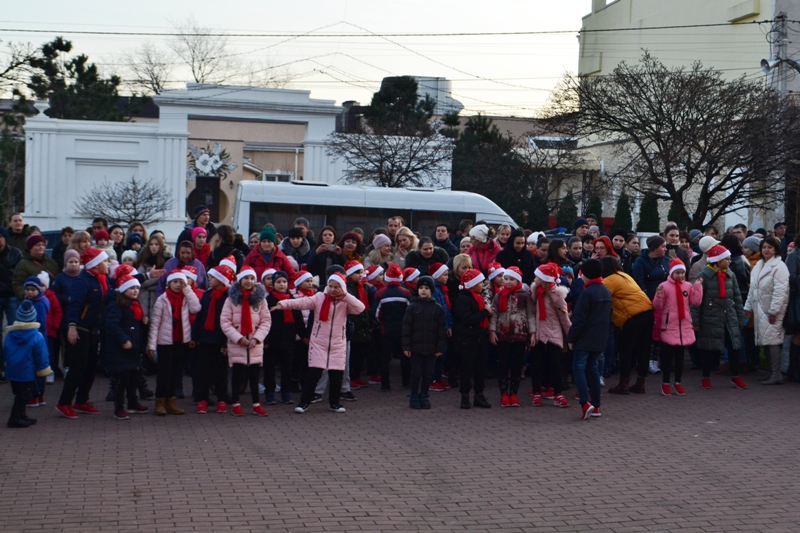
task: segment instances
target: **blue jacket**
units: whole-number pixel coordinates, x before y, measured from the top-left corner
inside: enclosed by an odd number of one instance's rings
[[[45,338],[38,330],[40,326],[37,322],[15,322],[12,326],[7,328],[8,332],[4,344],[6,363],[6,376],[10,381],[23,382],[34,382],[37,376],[42,377],[50,374],[49,357]]]
[[[68,310],[69,303],[72,287],[77,277],[69,276],[63,273],[58,274],[51,287],[58,299],[62,309],[66,313]],[[67,320],[62,320],[61,329],[66,331],[67,327]]]
[[[228,297],[228,290],[223,291],[223,295],[218,301],[215,308],[214,331],[209,331],[205,329],[205,323],[207,319],[211,301],[212,289],[207,289],[200,299],[201,309],[196,316],[192,329],[192,340],[206,344],[213,344],[223,346],[227,346],[227,338],[221,329],[220,322],[221,313],[224,305]]]
[[[452,330],[453,326],[453,320],[452,313],[450,309],[448,309],[447,303],[445,299],[443,291],[441,289],[442,284],[435,282],[435,290],[433,294],[434,300],[444,309],[445,317],[446,329]],[[451,305],[453,303],[451,300]]]
[[[34,297],[31,301],[37,314],[37,321],[40,325],[39,330],[46,339],[47,337],[47,316],[50,310],[50,303],[43,291],[38,296]]]
[[[114,300],[108,300],[105,310],[103,320],[104,341],[102,345],[105,358],[105,367],[108,372],[113,374],[135,369],[140,367],[142,363],[142,322],[134,319],[130,303],[123,308]],[[127,350],[122,347],[129,340],[133,346]]]
[[[70,294],[70,298],[67,310],[67,326],[76,326],[87,331],[93,331],[101,326],[104,306],[104,298],[101,285],[97,277],[87,271],[83,271],[74,279]]]
[[[572,314],[572,323],[568,335],[568,342],[572,344],[575,351],[602,352],[606,349],[610,327],[612,311],[612,299],[610,291],[601,283],[592,283],[588,287],[584,287],[577,299]]]
[[[659,285],[668,279],[669,273],[670,258],[666,255],[660,258],[651,258],[647,252],[643,252],[634,262],[632,268],[632,276],[639,286],[647,295],[651,301],[654,299],[656,291]]]
[[[380,325],[380,330],[383,335],[394,337],[401,337],[403,329],[403,322],[405,311],[410,299],[410,292],[406,289],[396,284],[390,284],[377,292],[374,299],[377,319]]]

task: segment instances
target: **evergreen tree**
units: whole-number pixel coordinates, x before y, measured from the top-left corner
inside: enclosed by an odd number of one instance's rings
[[[602,220],[603,216],[602,211],[602,202],[601,198],[597,195],[593,195],[590,199],[588,205],[586,214],[590,213],[595,214],[598,218],[598,222],[602,229],[603,222]]]
[[[659,232],[660,226],[657,198],[653,195],[646,195],[642,201],[640,206],[639,219],[636,228],[636,232]]]
[[[364,112],[364,120],[373,132],[382,135],[413,136],[428,136],[434,133],[429,123],[435,108],[435,102],[427,95],[423,98],[418,97],[418,84],[412,76],[401,76],[384,80],[379,91],[374,93],[370,104]]]
[[[679,229],[685,229],[685,225],[681,218],[679,205],[675,202],[671,202],[670,208],[668,212],[667,219],[668,221],[672,221],[678,224]]]
[[[534,192],[531,197],[528,203],[527,214],[528,212],[526,227],[535,231],[542,231],[550,228],[549,217],[550,219],[550,213],[546,202]]]
[[[616,204],[615,220],[613,227],[614,230],[621,229],[625,231],[629,231],[633,230],[632,214],[631,209],[630,200],[626,193],[621,193]]]
[[[566,196],[561,200],[556,217],[556,223],[557,227],[567,228],[567,232],[571,230],[573,224],[578,217],[578,211],[572,190],[570,190]]]

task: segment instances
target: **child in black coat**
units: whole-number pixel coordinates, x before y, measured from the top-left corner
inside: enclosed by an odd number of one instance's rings
[[[494,312],[492,308],[487,306],[481,294],[485,278],[481,272],[475,269],[469,269],[462,275],[460,289],[453,308],[454,334],[461,358],[461,409],[470,409],[469,394],[472,388],[472,382],[474,378],[474,406],[482,408],[492,407],[483,395],[487,363],[489,318]]]
[[[295,339],[297,335],[304,335],[306,329],[302,313],[298,310],[276,310],[271,312],[271,327],[265,342],[264,367],[265,404],[270,405],[276,404],[275,395],[275,370],[276,364],[280,364],[281,376],[280,380],[281,394],[281,402],[288,405],[294,403],[290,394],[292,362],[295,348]],[[267,296],[267,303],[270,310],[276,307],[280,301],[294,299],[289,290],[289,284],[287,272],[277,271],[272,276],[272,289]]]
[[[411,366],[410,382],[411,388],[410,407],[414,409],[430,409],[429,390],[435,359],[444,353],[446,346],[446,323],[444,309],[432,297],[435,287],[435,281],[429,276],[421,276],[416,285],[418,296],[414,298],[406,309],[403,322],[402,337],[404,356],[410,358]]]

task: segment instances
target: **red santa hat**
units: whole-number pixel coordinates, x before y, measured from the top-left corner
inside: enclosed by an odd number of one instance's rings
[[[339,272],[335,272],[328,277],[327,284],[330,288],[331,283],[334,282],[338,283],[343,290],[346,286],[346,281],[344,276]]]
[[[99,264],[108,259],[107,253],[99,249],[90,247],[83,252],[81,256],[81,264],[84,265],[86,270],[90,270],[98,266]]]
[[[261,275],[261,280],[263,284],[264,279],[268,277],[271,277],[277,270],[273,268],[267,268],[269,269],[264,270]],[[243,268],[250,269],[250,267],[249,267],[245,267]],[[251,274],[254,275],[256,274]]]
[[[435,280],[442,276],[444,274],[449,271],[446,264],[441,263],[437,262],[432,264],[429,270],[431,273],[431,277]]]
[[[686,271],[686,267],[684,263],[680,259],[676,258],[671,260],[669,267],[669,273],[670,275],[677,270],[681,270]]]
[[[118,293],[123,293],[129,289],[135,287],[140,287],[140,282],[134,276],[124,275],[119,277],[117,281],[118,285],[116,289]]]
[[[237,275],[237,281],[241,281],[244,277],[251,276],[255,278],[257,278],[256,272],[253,268],[249,266],[245,266]],[[263,279],[263,273],[262,275],[262,281]]]
[[[347,277],[361,270],[365,270],[363,264],[355,260],[351,260],[346,262],[344,266]]]
[[[479,270],[475,269],[469,269],[461,276],[461,286],[466,289],[470,289],[479,284],[483,282],[486,278]]]
[[[708,252],[708,263],[715,263],[727,258],[731,256],[730,251],[724,247],[720,245],[714,245]]]
[[[296,276],[293,282],[294,286],[296,287],[303,283],[303,282],[307,280],[312,279],[313,276],[308,272],[304,270],[296,272]]]
[[[225,257],[220,261],[219,266],[225,266],[231,269],[235,273],[237,272],[238,268],[235,257],[232,255],[230,255]]]
[[[197,269],[193,266],[189,265],[185,265],[182,269],[182,270],[187,277],[187,278],[191,279],[195,282],[197,282]]]
[[[367,278],[368,281],[371,281],[384,272],[384,268],[379,265],[373,265],[366,268]]]
[[[399,266],[393,263],[389,265],[388,269],[386,270],[385,279],[386,283],[399,283],[403,281],[403,273]]]
[[[505,270],[500,263],[496,262],[492,262],[489,266],[488,271],[488,278],[491,282],[495,277],[500,276],[504,274]]]
[[[547,283],[552,283],[556,281],[561,274],[561,270],[559,266],[554,263],[547,263],[537,268],[535,272],[535,276],[539,278],[543,281]]]
[[[183,271],[179,269],[175,269],[169,273],[167,279],[167,283],[176,280],[181,280],[185,283],[189,283]]]
[[[220,265],[209,270],[208,273],[209,277],[213,277],[222,283],[226,288],[230,286],[236,279],[236,275],[230,267],[226,266],[220,264]]]
[[[408,267],[403,270],[402,275],[403,273],[403,278],[405,282],[412,282],[421,275],[418,269],[412,267]]]
[[[510,277],[516,280],[521,283],[522,281],[522,274],[520,268],[513,266],[505,269],[504,276]]]
[[[130,265],[126,264],[122,264],[117,266],[114,270],[113,277],[119,278],[130,275],[136,270]]]

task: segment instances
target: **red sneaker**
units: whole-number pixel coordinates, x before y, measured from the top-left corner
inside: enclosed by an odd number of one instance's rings
[[[128,411],[133,414],[144,414],[148,412],[149,412],[149,408],[146,406],[140,404],[136,406],[128,408]]]
[[[55,408],[63,417],[70,419],[77,419],[78,417],[74,411],[71,405],[65,405],[57,404]]]
[[[560,394],[554,397],[554,405],[558,407],[564,407],[564,408],[569,406],[569,403],[563,395],[564,394]]]
[[[597,408],[594,408],[590,416],[593,417],[601,417],[601,411],[600,407],[595,407]]]
[[[267,411],[259,404],[257,404],[253,406],[253,414],[259,416],[268,416],[268,415]]]
[[[662,383],[661,387],[661,391],[662,395],[667,396],[671,396],[671,387],[669,383]]]
[[[359,385],[361,388],[368,387],[369,383],[368,381],[360,378],[359,378],[355,380]]]
[[[703,378],[701,384],[702,388],[706,389],[710,389],[712,388],[710,378]]]
[[[684,389],[680,383],[675,383],[674,386],[675,391],[676,395],[681,396],[685,395],[685,391]]]
[[[45,398],[44,397],[40,397],[39,396],[38,401],[39,406],[45,406],[46,404]]]
[[[206,401],[202,400],[197,403],[196,412],[198,414],[206,414],[207,412],[208,405]]]
[[[582,411],[581,420],[585,420],[589,419],[592,414],[594,410],[594,406],[589,402],[586,402],[582,407]]]
[[[439,382],[438,381],[436,382],[432,382],[429,387],[429,390],[432,391],[442,392],[448,389]]]
[[[528,391],[528,395],[532,397],[534,396],[534,392],[532,389]]]
[[[26,407],[32,408],[37,407],[39,406],[39,402],[38,398],[33,398],[26,403]]]
[[[731,383],[737,388],[741,390],[747,389],[747,385],[744,382],[739,376],[736,376],[731,379]]]
[[[72,407],[75,412],[86,414],[98,414],[101,412],[95,408],[91,402],[87,402],[79,405],[75,405]]]
[[[356,390],[360,389],[360,384],[355,380],[351,380],[350,383],[350,389],[352,390]]]
[[[244,416],[244,413],[242,408],[240,404],[239,405],[238,403],[233,405],[232,411],[232,415],[235,416],[239,417]]]
[[[542,400],[542,398],[541,394],[533,394],[532,397],[532,405],[535,406],[541,406],[543,405]]]
[[[548,388],[543,391],[543,395],[544,399],[553,400],[555,397],[554,388],[550,387],[551,388]]]
[[[369,376],[368,383],[371,384],[381,384],[381,379],[379,375],[372,375],[374,376]]]
[[[574,399],[577,400],[579,400],[580,399],[579,392],[576,391]]]
[[[216,412],[219,413],[226,413],[227,411],[227,404],[222,401],[218,401],[216,405]]]
[[[447,381],[443,379],[439,380],[438,383],[444,387],[445,387],[445,390],[448,390],[452,388],[452,385]]]
[[[503,392],[501,395],[500,403],[501,407],[506,407],[510,406],[510,404],[509,397],[507,393]]]
[[[510,406],[515,407],[519,407],[520,403],[517,394],[514,394],[510,395],[509,400]]]
[[[130,418],[127,412],[125,411],[121,411],[119,412],[115,412],[114,414],[114,418],[118,420],[129,420]]]

